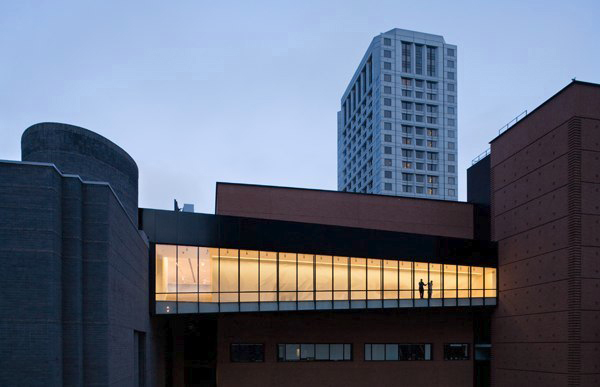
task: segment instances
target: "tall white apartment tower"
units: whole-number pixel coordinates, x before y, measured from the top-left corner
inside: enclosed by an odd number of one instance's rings
[[[446,43],[442,36],[399,29],[394,29],[374,37],[341,99],[341,109],[338,113],[338,191],[344,191],[450,200],[457,200],[457,46]]]

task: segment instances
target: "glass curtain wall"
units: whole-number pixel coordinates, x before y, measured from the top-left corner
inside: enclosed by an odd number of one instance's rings
[[[266,304],[280,305],[267,310],[276,310],[287,304],[287,309],[320,309],[336,308],[346,304],[350,307],[373,307],[442,306],[495,304],[497,275],[497,268],[430,263],[406,260],[384,259],[319,255],[175,245],[156,245],[155,276],[155,301],[164,305],[156,308],[159,313],[184,313],[225,311],[221,305]],[[299,304],[312,304],[313,307],[302,308]],[[237,310],[250,310],[240,306]]]

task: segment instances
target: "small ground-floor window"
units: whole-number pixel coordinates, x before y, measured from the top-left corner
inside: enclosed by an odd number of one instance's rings
[[[469,345],[462,343],[453,343],[449,344],[444,344],[444,360],[469,360]]]
[[[230,358],[232,362],[264,362],[264,344],[231,344],[230,349]]]
[[[352,344],[336,344],[310,343],[308,344],[278,344],[278,361],[352,361]]]
[[[432,360],[432,353],[431,349],[432,345],[427,343],[423,344],[405,344],[387,343],[385,344],[365,344],[365,361],[399,361]]]

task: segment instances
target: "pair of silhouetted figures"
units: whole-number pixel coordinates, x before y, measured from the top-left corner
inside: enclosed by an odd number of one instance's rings
[[[423,279],[421,279],[418,285],[419,285],[419,292],[421,300],[423,297],[424,299],[424,289],[426,285],[427,287],[428,298],[431,298],[433,290],[433,283],[432,279],[428,284],[424,284]]]

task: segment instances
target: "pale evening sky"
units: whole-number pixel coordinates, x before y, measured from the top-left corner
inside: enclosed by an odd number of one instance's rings
[[[466,169],[497,133],[499,128],[526,108],[530,111],[573,79],[600,83],[599,1],[578,1],[286,1],[51,1],[0,0],[0,159],[20,160],[20,136],[29,125],[44,121],[66,122],[100,133],[126,150],[136,161],[140,170],[140,207],[172,209],[172,199],[195,204],[197,212],[214,212],[215,181],[225,181],[336,190],[336,114],[344,90],[373,36],[395,27],[443,35],[447,42],[458,45],[458,111],[460,200],[466,200]]]

